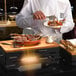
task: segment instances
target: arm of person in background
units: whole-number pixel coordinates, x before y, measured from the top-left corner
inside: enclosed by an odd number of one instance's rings
[[[64,12],[65,17],[65,21],[63,25],[60,30],[61,33],[65,33],[70,31],[74,28],[74,24],[72,15],[71,6],[69,0],[68,0],[67,7],[65,13]]]

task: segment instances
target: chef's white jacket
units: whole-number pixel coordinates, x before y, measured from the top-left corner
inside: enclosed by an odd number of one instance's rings
[[[25,30],[30,27],[32,28],[32,30],[33,31],[36,33],[40,33],[39,32],[45,36],[50,35],[56,35],[60,38],[62,38],[62,34],[70,31],[74,28],[74,24],[72,16],[71,8],[71,4],[70,4],[69,0],[28,0],[28,2],[24,4],[24,5],[20,12],[16,17],[16,22],[18,26],[24,29],[24,33],[26,33],[27,30]],[[43,20],[39,21],[41,20],[33,20],[33,18],[32,14],[37,11],[39,11],[39,10],[43,12],[45,15],[46,16],[48,16],[55,15],[58,19],[59,20],[65,19],[65,21],[63,25],[60,30],[60,31],[55,29],[55,30],[51,28],[49,28],[45,26],[42,24]],[[28,29],[29,31],[27,32],[30,32],[31,30],[29,29]]]

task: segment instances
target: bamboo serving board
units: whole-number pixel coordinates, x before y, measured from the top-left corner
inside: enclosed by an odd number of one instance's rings
[[[63,48],[72,55],[76,55],[76,49],[72,50],[68,48],[64,41],[65,40],[62,40],[60,46],[61,47]]]
[[[27,50],[38,49],[47,48],[58,47],[59,46],[56,42],[48,43],[46,42],[46,38],[43,38],[39,41],[41,42],[37,45],[30,46],[26,46],[15,48],[14,48],[13,44],[13,40],[0,41],[0,45],[3,49],[5,52],[9,52],[22,51]],[[6,44],[3,44],[4,43]],[[7,45],[8,44],[10,45]]]

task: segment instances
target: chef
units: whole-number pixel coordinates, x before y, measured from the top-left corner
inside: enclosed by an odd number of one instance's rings
[[[28,0],[27,4],[25,1],[25,3],[19,14],[16,16],[16,22],[19,27],[23,28],[23,32],[24,34],[28,33],[32,33],[39,34],[43,36],[53,36],[60,40],[62,39],[62,34],[70,31],[74,28],[74,24],[72,16],[71,8],[71,4],[70,4],[69,0]],[[46,18],[51,16],[54,16],[59,20],[57,21],[62,20],[66,19],[65,20],[62,26],[61,27],[56,29],[57,28],[46,27],[44,24],[44,22],[48,19]]]

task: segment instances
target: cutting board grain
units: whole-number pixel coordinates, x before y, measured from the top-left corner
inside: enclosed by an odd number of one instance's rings
[[[9,52],[22,51],[27,50],[38,49],[47,48],[58,47],[60,45],[55,42],[50,43],[46,43],[46,38],[42,38],[40,41],[40,44],[31,46],[26,46],[15,48],[13,46],[13,40],[0,41],[0,45],[3,49],[5,52]],[[3,44],[4,43],[6,44]],[[8,45],[7,46],[7,44],[8,44]],[[10,44],[10,45],[9,46],[9,44]]]

